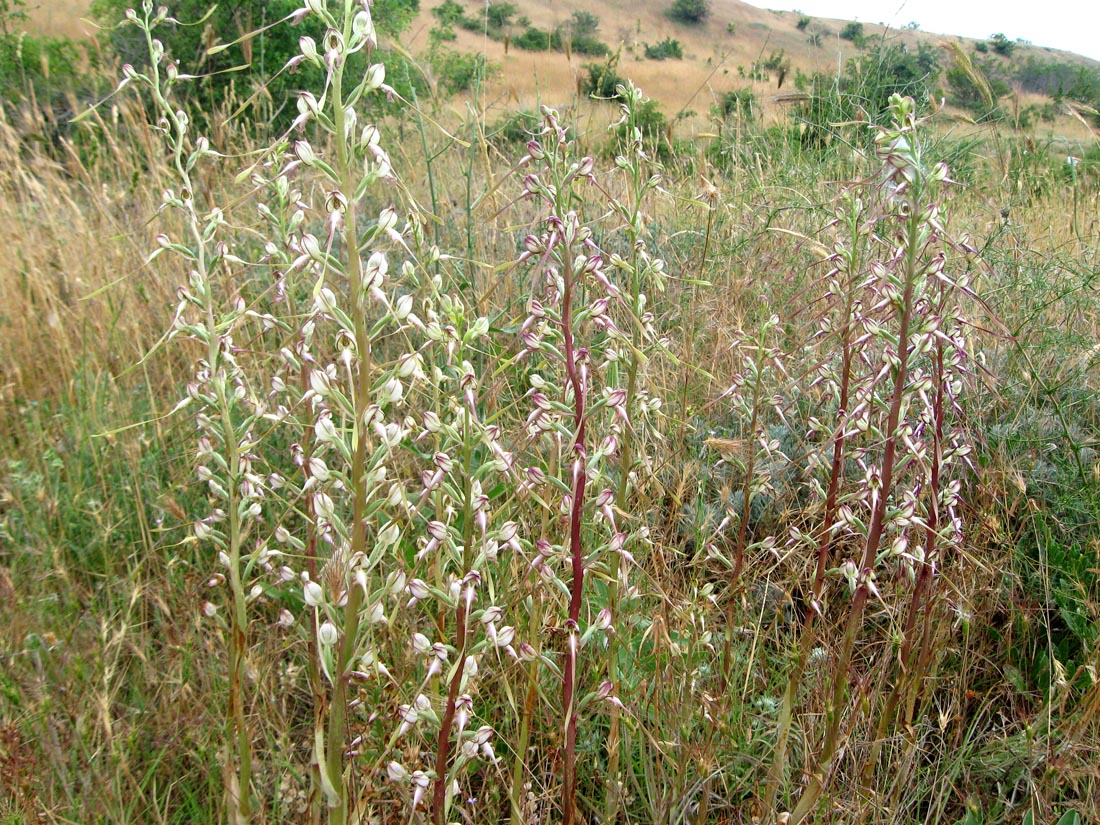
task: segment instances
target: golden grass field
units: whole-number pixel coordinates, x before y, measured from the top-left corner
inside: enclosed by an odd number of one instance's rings
[[[96,30],[94,25],[87,21],[91,4],[89,0],[38,0],[27,4],[28,28],[37,33],[74,38],[92,37]]]

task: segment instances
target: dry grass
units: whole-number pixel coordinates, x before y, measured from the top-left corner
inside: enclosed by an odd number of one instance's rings
[[[635,82],[670,115],[693,110],[699,116],[689,119],[688,129],[706,133],[706,111],[722,93],[735,89],[750,88],[757,96],[760,115],[766,121],[782,120],[785,107],[778,97],[792,90],[795,71],[831,73],[861,52],[855,45],[836,36],[848,21],[815,17],[812,27],[823,34],[819,48],[807,43],[807,33],[797,30],[799,12],[776,12],[733,0],[715,0],[706,25],[696,27],[677,24],[664,15],[665,3],[640,4],[634,0],[611,0],[594,10],[600,19],[599,37],[620,55],[619,73]],[[506,55],[503,43],[460,29],[452,48],[483,53],[503,70],[485,86],[485,100],[500,101],[501,107],[532,107],[542,103],[558,106],[575,102],[584,64],[603,59],[557,53],[533,53],[511,48]],[[923,43],[945,54],[948,43],[959,42],[967,49],[973,40],[917,31],[889,29],[869,22],[863,28],[869,41],[881,37],[914,50]],[[518,0],[518,15],[527,15],[536,27],[548,29],[568,21],[574,11],[592,11],[591,5],[577,0],[566,0],[550,5]],[[738,71],[783,50],[791,68],[781,89],[775,71],[770,80],[754,82],[742,78]],[[428,47],[428,33],[436,23],[429,10],[436,4],[426,2],[404,41],[415,53]],[[656,44],[669,36],[682,42],[684,60],[651,61],[644,58],[645,44]],[[1063,115],[1054,128],[1059,132],[1083,137],[1088,131],[1070,115]],[[1081,60],[1073,54],[1043,51],[1047,58]],[[477,15],[477,5],[466,4],[471,17]]]
[[[91,3],[90,0],[38,0],[27,4],[28,14],[28,27],[30,31],[39,34],[80,39],[92,37],[97,30],[88,20]]]
[[[80,140],[86,144],[79,148],[64,140],[57,156],[27,151],[11,124],[0,123],[0,216],[12,239],[0,279],[0,320],[5,332],[0,343],[0,386],[6,398],[40,398],[63,390],[81,365],[92,363],[117,375],[137,363],[165,328],[173,290],[142,265],[152,238],[142,219],[153,211],[159,198],[157,162],[148,133],[123,112],[115,122],[96,121]],[[80,157],[89,150],[88,140],[97,142],[99,159],[93,166]]]

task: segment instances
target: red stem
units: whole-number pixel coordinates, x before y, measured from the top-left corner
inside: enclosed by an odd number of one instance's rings
[[[572,562],[572,583],[567,626],[568,638],[563,679],[563,710],[566,716],[563,762],[563,825],[574,825],[576,814],[576,766],[575,762],[576,724],[574,705],[578,626],[582,601],[584,570],[582,535],[582,524],[584,497],[587,479],[585,440],[586,421],[585,414],[586,388],[578,370],[571,326],[572,320],[573,279],[569,255],[565,254],[562,320],[567,377],[573,389],[575,412],[574,416],[575,434],[573,449],[575,454],[573,496],[570,518],[570,551]]]
[[[456,712],[457,699],[464,670],[466,642],[466,615],[467,603],[461,595],[456,611],[456,636],[461,642],[455,671],[450,684],[445,711],[437,740],[432,818],[434,825],[443,825],[445,818],[445,812],[447,785],[447,768],[450,746],[450,733]]]

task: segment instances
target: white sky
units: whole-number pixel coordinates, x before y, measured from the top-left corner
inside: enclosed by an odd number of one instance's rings
[[[985,39],[993,33],[1004,33],[1010,40],[1025,39],[1036,45],[1063,49],[1100,60],[1100,3],[1095,0],[1004,0],[995,3],[990,0],[790,0],[750,0],[753,6],[781,10],[799,10],[810,16],[827,17],[886,24],[897,29],[915,20],[924,31]]]

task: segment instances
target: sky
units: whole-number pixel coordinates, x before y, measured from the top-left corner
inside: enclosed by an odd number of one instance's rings
[[[984,39],[995,33],[1004,33],[1010,40],[1025,39],[1036,45],[1065,49],[1100,61],[1100,3],[1095,0],[1001,0],[995,3],[988,0],[791,0],[748,0],[753,6],[781,10],[799,10],[810,16],[838,18],[869,23],[883,23],[898,29],[915,20],[923,31]]]

